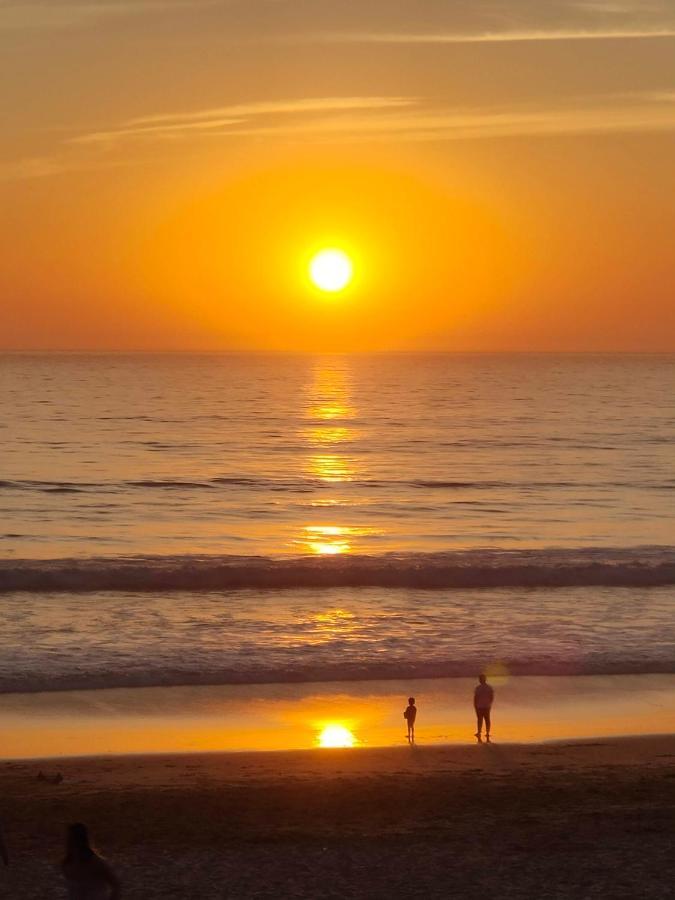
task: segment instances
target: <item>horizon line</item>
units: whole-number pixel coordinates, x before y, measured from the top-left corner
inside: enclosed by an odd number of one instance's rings
[[[275,355],[301,356],[372,355],[546,355],[593,356],[624,356],[675,355],[675,348],[646,350],[594,349],[587,350],[515,349],[444,349],[440,348],[349,350],[314,350],[262,348],[237,349],[233,348],[189,349],[172,348],[166,349],[118,348],[114,349],[80,348],[0,348],[0,355],[189,355]]]

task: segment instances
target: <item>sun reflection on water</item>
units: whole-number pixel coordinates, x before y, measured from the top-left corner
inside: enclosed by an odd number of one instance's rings
[[[303,529],[304,533],[304,539],[297,542],[314,555],[336,555],[351,552],[351,544],[348,538],[351,533],[351,529],[337,526],[307,526]]]
[[[343,630],[345,625],[351,626],[355,618],[354,613],[338,608],[326,612],[318,613],[313,616],[313,621],[320,627],[324,627],[331,631]]]
[[[348,518],[335,513],[354,504],[350,483],[368,476],[363,472],[362,459],[355,444],[357,434],[352,424],[358,413],[352,402],[351,365],[344,360],[337,358],[333,360],[326,359],[314,367],[311,380],[307,386],[303,415],[305,426],[298,433],[307,446],[303,475],[315,479],[316,491],[309,503],[312,507],[331,509],[331,517]],[[357,527],[337,525],[332,522],[322,524],[305,525],[292,544],[307,553],[318,556],[336,556],[357,552],[362,549],[355,545],[355,538],[381,533],[371,527]]]
[[[306,643],[313,646],[322,646],[338,640],[344,650],[344,642],[358,636],[363,630],[363,625],[355,614],[343,609],[337,608],[318,612],[308,617],[301,622]]]
[[[344,541],[331,543],[319,541],[312,541],[307,544],[308,548],[316,555],[337,555],[349,553],[351,549],[351,545]]]
[[[333,454],[322,454],[309,457],[309,473],[324,482],[333,483],[337,483],[351,481],[355,478],[355,472],[351,459]]]
[[[334,403],[332,404],[326,404],[317,406],[310,409],[310,416],[313,418],[328,420],[351,418],[354,412],[353,408],[345,404]]]
[[[353,433],[352,429],[341,426],[322,426],[309,429],[306,432],[306,436],[311,442],[322,445],[325,444],[338,444],[353,439]]]
[[[318,735],[317,740],[318,745],[323,748],[348,748],[353,747],[356,743],[356,739],[352,732],[345,726],[337,723],[331,723],[324,726]]]
[[[376,535],[380,533],[375,529],[364,527],[360,528],[356,527],[331,525],[311,525],[303,527],[301,535],[293,541],[294,545],[313,555],[338,555],[353,552],[358,549],[354,544],[354,539],[361,537]]]

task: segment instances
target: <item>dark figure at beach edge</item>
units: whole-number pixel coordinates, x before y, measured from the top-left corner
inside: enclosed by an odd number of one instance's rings
[[[67,834],[66,855],[62,864],[62,870],[68,889],[69,900],[119,900],[121,895],[119,881],[106,861],[91,847],[86,826],[80,823],[68,825]]]
[[[407,738],[409,743],[414,743],[415,739],[415,722],[417,713],[417,709],[415,705],[415,698],[411,696],[408,700],[408,705],[404,711],[403,715],[407,722]]]
[[[0,858],[6,867],[9,865],[9,856],[6,844],[5,843],[2,829],[2,825],[0,822]]]
[[[483,722],[485,725],[486,742],[490,742],[491,716],[491,709],[494,699],[494,690],[487,682],[485,674],[480,674],[479,679],[479,683],[476,687],[474,693],[474,705],[477,721],[477,729],[475,736],[479,742],[482,742],[482,732]]]

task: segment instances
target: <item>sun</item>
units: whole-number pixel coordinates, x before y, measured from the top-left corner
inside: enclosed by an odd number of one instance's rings
[[[311,259],[309,267],[310,278],[313,284],[322,291],[334,293],[341,291],[351,282],[353,275],[353,265],[346,253],[338,249],[323,249]]]
[[[354,735],[344,726],[337,724],[332,724],[324,727],[319,735],[318,740],[319,746],[323,748],[342,748],[353,747],[356,741]]]

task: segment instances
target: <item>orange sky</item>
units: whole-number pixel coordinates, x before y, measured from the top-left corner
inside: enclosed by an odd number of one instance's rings
[[[456,0],[373,0],[369,3],[325,0],[122,0],[23,2],[0,2],[3,115],[0,166],[0,346],[10,349],[229,349],[322,350],[416,349],[483,350],[675,350],[675,2],[633,0]],[[353,255],[356,279],[343,294],[328,298],[310,287],[305,270],[312,251],[335,244]]]

